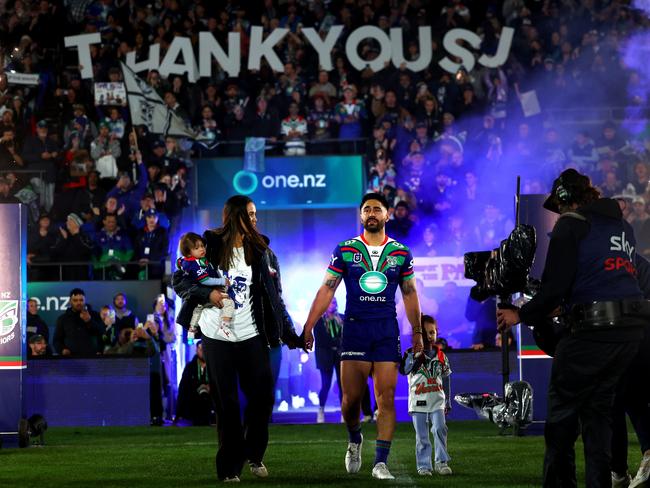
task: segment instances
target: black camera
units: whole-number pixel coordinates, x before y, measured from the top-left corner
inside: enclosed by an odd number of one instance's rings
[[[528,285],[530,269],[533,263],[536,249],[536,235],[535,228],[529,225],[520,224],[516,226],[509,236],[500,243],[499,247],[491,251],[468,252],[464,254],[465,277],[474,280],[477,284],[470,290],[470,296],[475,300],[480,302],[492,296],[498,296],[502,297],[524,291]]]

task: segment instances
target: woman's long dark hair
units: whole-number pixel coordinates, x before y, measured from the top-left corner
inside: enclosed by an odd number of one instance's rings
[[[246,263],[251,266],[254,254],[259,254],[267,249],[267,243],[254,226],[248,214],[247,205],[253,201],[249,198],[242,195],[236,195],[229,198],[226,202],[223,209],[223,226],[219,228],[216,232],[223,241],[223,248],[220,256],[218,265],[223,270],[228,270],[233,263],[233,250],[238,235],[242,235]]]

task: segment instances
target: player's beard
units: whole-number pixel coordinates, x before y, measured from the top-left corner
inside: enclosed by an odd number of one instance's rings
[[[373,218],[371,218],[366,220],[363,224],[364,230],[365,230],[371,233],[378,233],[382,231],[384,229],[385,223]]]

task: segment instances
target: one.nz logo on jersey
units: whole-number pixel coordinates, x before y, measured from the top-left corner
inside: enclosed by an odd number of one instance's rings
[[[367,293],[372,294],[377,294],[382,292],[386,289],[387,285],[387,277],[383,273],[376,271],[368,271],[361,276],[359,280],[359,284],[362,290]]]

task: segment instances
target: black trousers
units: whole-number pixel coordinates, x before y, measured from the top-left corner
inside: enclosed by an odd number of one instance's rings
[[[621,475],[627,472],[628,468],[627,459],[628,445],[627,425],[625,415],[627,411],[639,441],[642,453],[650,449],[650,327],[646,327],[644,339],[634,360],[626,372],[619,385],[613,411],[612,466],[612,470]]]
[[[586,486],[590,488],[611,487],[610,463],[611,459],[612,411],[617,385],[636,354],[639,344],[635,342],[596,342],[568,335],[559,341],[553,363],[548,396],[548,409],[545,431],[544,488],[572,488],[577,486],[574,445],[578,435],[582,433],[586,466]]]
[[[227,477],[239,476],[246,460],[257,463],[261,463],[268,443],[268,427],[273,405],[273,389],[268,347],[260,335],[242,342],[228,342],[211,339],[204,336],[203,341],[205,356],[215,400],[219,446],[216,458],[217,477],[221,480]],[[242,421],[238,390],[238,384],[244,395],[246,402]]]

